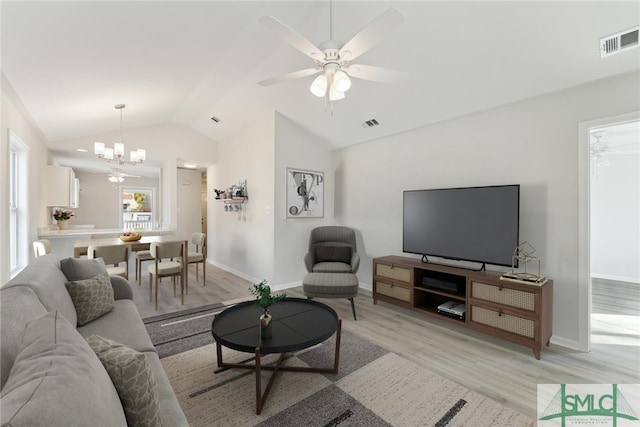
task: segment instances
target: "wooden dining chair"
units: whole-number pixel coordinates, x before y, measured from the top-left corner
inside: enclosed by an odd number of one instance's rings
[[[118,275],[128,279],[129,269],[130,244],[116,244],[114,245],[90,245],[87,250],[88,259],[103,258],[104,262],[107,267],[107,271],[109,275]],[[119,265],[124,262],[124,266]]]
[[[40,239],[42,240],[37,240],[33,242],[33,246],[34,252],[36,258],[43,255],[51,253],[51,245],[49,240],[45,239]]]
[[[189,251],[187,255],[187,264],[195,263],[196,275],[196,283],[198,280],[198,264],[201,263],[203,264],[203,286],[206,286],[206,234],[198,232],[192,234],[191,242],[195,245],[195,252]],[[188,280],[187,282],[187,292],[188,290]]]
[[[178,277],[180,278],[181,298],[181,304],[184,304],[185,280],[185,269],[183,260],[187,260],[187,241],[181,241],[153,242],[150,247],[150,255],[154,258],[154,262],[148,265],[150,292],[150,302],[153,302],[153,291],[155,287],[155,301],[156,311],[158,308],[158,288],[159,278],[164,277],[172,277],[172,281],[174,290],[174,298],[176,295],[176,281]]]

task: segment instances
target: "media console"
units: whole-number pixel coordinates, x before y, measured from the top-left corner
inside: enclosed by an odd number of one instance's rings
[[[541,350],[549,344],[552,332],[553,281],[549,280],[543,284],[526,284],[499,280],[502,273],[494,271],[476,271],[422,262],[418,259],[396,256],[387,256],[373,259],[373,294],[374,304],[381,301],[409,309],[482,332],[496,336],[531,348],[536,358],[540,359]],[[463,316],[451,316],[451,312],[438,307],[450,302],[464,304],[466,311]]]

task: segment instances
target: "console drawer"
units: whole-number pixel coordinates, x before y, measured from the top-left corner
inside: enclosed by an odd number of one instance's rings
[[[402,301],[409,302],[411,301],[411,292],[409,289],[396,285],[386,283],[379,281],[375,282],[376,293],[382,295],[388,296]]]
[[[491,310],[476,306],[471,306],[471,321],[477,323],[489,326],[529,338],[534,339],[535,335],[535,322],[531,320],[502,313],[502,312]]]
[[[535,311],[535,293],[526,292],[493,285],[489,285],[478,282],[472,282],[471,296],[475,298],[525,310]]]
[[[375,275],[392,279],[408,283],[411,283],[411,276],[412,270],[409,268],[400,267],[378,263],[377,262],[376,267]]]

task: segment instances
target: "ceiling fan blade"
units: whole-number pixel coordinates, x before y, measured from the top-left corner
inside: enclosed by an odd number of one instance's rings
[[[321,72],[323,69],[315,68],[311,68],[307,69],[304,69],[271,78],[258,82],[259,85],[264,86],[290,81],[306,77],[315,75]]]
[[[265,16],[260,19],[260,22],[269,28],[295,48],[302,52],[304,54],[315,60],[320,60],[324,58],[324,54],[312,43],[293,29],[272,16]]]
[[[343,69],[349,76],[361,79],[381,82],[392,83],[400,81],[410,76],[406,73],[380,67],[365,65],[353,64]]]
[[[364,53],[377,43],[378,43],[383,36],[391,31],[404,21],[404,16],[397,8],[390,8],[364,28],[347,42],[340,50],[340,57],[350,61]]]

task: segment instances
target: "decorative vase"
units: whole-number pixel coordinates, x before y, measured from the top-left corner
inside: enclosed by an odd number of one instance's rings
[[[269,313],[265,311],[265,313],[260,316],[261,332],[261,338],[264,339],[268,339],[272,337],[272,317]]]
[[[60,230],[64,230],[67,229],[68,224],[68,220],[57,220],[57,224]]]

